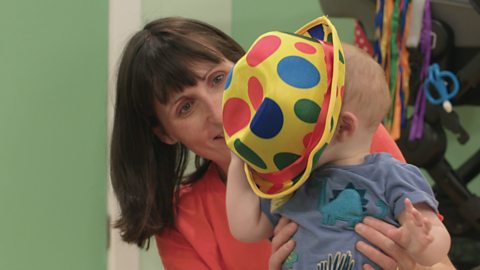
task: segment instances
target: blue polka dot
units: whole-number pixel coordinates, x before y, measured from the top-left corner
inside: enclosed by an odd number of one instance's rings
[[[250,127],[253,133],[259,137],[267,139],[271,138],[275,136],[279,133],[282,128],[284,119],[282,111],[278,104],[274,101],[268,98],[265,98],[255,114],[251,122]]]
[[[319,83],[320,79],[320,74],[315,66],[307,60],[301,57],[297,56],[289,56],[284,58],[279,62],[277,67],[277,71],[281,79],[286,83],[294,87],[299,88],[305,89],[313,87]]]
[[[325,33],[323,27],[323,25],[318,25],[308,30],[308,32],[310,35],[312,37],[318,40],[324,40]]]
[[[233,68],[235,67],[233,67],[230,72],[227,78],[225,85],[224,90],[228,90],[227,89],[230,85],[232,78],[233,72]]]

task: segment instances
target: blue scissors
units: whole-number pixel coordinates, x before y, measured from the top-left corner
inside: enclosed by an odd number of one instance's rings
[[[457,76],[453,73],[449,71],[440,71],[439,65],[435,63],[430,66],[428,72],[428,76],[424,83],[424,91],[427,99],[430,103],[434,105],[438,105],[442,104],[444,109],[449,113],[452,111],[452,105],[450,101],[454,96],[456,96],[459,90],[459,82]],[[430,92],[432,88],[437,91],[436,99]],[[447,89],[448,81],[445,79],[449,79],[453,85],[452,85],[451,89]]]

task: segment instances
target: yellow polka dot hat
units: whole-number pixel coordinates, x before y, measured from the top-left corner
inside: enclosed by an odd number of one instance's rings
[[[245,170],[249,183],[257,195],[264,198],[278,198],[292,193],[308,178],[319,157],[332,138],[341,108],[344,85],[345,68],[342,46],[333,24],[325,17],[320,17],[307,24],[293,34],[282,32],[269,32],[262,35],[256,40],[247,52],[234,66],[226,82],[223,100],[223,118],[226,143],[230,149],[245,161]]]

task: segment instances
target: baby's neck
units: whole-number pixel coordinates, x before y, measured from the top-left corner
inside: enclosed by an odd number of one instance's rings
[[[349,155],[345,155],[329,162],[328,164],[337,165],[358,165],[363,164],[364,160],[365,160],[365,156],[369,154],[368,151],[367,152],[351,154]]]
[[[366,156],[369,155],[372,136],[370,134],[357,132],[356,134],[347,140],[342,142],[337,142],[330,146],[334,149],[330,149],[332,154],[328,164],[341,165],[358,165],[363,163]]]

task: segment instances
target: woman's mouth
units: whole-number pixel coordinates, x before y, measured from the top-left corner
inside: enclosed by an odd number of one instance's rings
[[[222,135],[218,135],[214,137],[214,140],[224,140],[224,136]]]

